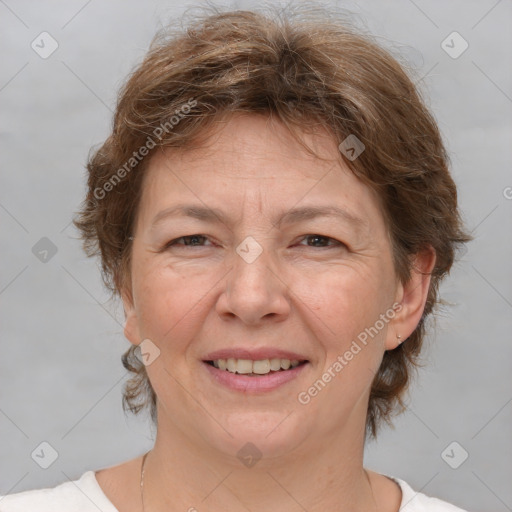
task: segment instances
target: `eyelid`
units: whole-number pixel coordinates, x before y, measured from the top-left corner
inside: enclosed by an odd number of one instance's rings
[[[349,247],[345,243],[333,237],[327,235],[323,235],[319,233],[306,233],[308,234],[301,235],[297,241],[297,243],[302,242],[306,240],[310,237],[316,237],[325,239],[329,245],[321,247],[318,247],[305,245],[302,247],[307,247],[315,249],[326,249],[333,248],[341,246],[344,247]],[[162,251],[166,250],[173,246],[178,245],[176,242],[183,239],[187,238],[198,237],[203,238],[208,241],[212,242],[211,237],[200,233],[196,233],[188,235],[183,235],[179,237],[173,239],[164,244]],[[206,247],[202,245],[191,245],[179,244],[185,247]]]
[[[164,250],[174,245],[176,245],[176,242],[180,240],[185,238],[200,237],[204,238],[207,240],[211,241],[210,237],[207,235],[202,234],[198,233],[193,233],[195,234],[187,235],[183,235],[179,237],[177,237],[165,243],[162,250]],[[200,246],[190,246],[191,247],[202,247]],[[185,247],[190,247],[184,245]]]
[[[329,242],[334,242],[334,244],[329,245],[325,247],[316,247],[312,246],[312,248],[327,248],[332,247],[343,246],[347,247],[347,245],[343,242],[333,237],[327,235],[323,235],[319,233],[309,233],[311,234],[302,235],[299,240],[299,242],[306,240],[309,237],[316,237],[325,239]]]

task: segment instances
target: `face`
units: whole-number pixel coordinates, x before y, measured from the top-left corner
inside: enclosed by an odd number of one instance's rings
[[[385,350],[396,347],[396,333],[407,337],[415,326],[415,318],[395,327],[402,317],[392,306],[404,298],[404,288],[398,283],[393,266],[390,242],[377,197],[344,166],[335,140],[326,133],[304,136],[304,140],[328,161],[308,154],[279,123],[256,115],[236,116],[221,126],[206,146],[185,152],[171,149],[154,156],[147,169],[134,235],[130,291],[122,296],[127,317],[125,335],[134,344],[150,339],[152,357],[147,372],[158,398],[159,431],[176,432],[203,450],[233,456],[249,440],[268,456],[309,450],[352,429],[359,432],[364,426],[369,389]],[[277,351],[288,351],[307,363],[261,377],[231,374],[204,361],[214,359],[210,354],[225,349],[224,359],[235,349],[248,350],[249,359],[264,360],[267,353],[279,357]],[[195,207],[191,216],[176,207],[185,205]],[[322,215],[311,215],[311,208],[326,209]]]

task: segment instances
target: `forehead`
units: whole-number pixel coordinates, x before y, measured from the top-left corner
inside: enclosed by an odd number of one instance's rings
[[[209,169],[218,176],[240,176],[262,179],[274,177],[276,169],[275,162],[279,168],[279,176],[284,177],[302,172],[305,178],[318,178],[319,174],[340,161],[340,156],[334,136],[323,127],[319,125],[310,133],[313,128],[309,127],[308,132],[299,131],[300,137],[315,154],[308,152],[279,120],[259,114],[238,113],[225,116],[208,128],[207,132],[202,133],[200,142],[190,144],[184,148],[165,148],[153,157],[149,167],[159,167],[163,164],[173,162],[174,167],[184,160],[191,168],[202,167],[209,162],[215,162],[216,166]],[[282,165],[283,161],[288,162],[286,166]]]
[[[339,152],[337,141],[326,129],[319,128],[313,133],[301,133],[304,143],[313,149],[314,154],[307,151],[280,122],[258,115],[241,115],[232,117],[218,124],[203,145],[183,149],[167,148],[153,156],[147,169],[143,187],[142,208],[152,212],[169,209],[184,203],[217,209],[251,210],[258,215],[269,209],[291,209],[295,207],[338,206],[364,219],[379,213],[380,205],[374,191],[361,182],[345,164]]]

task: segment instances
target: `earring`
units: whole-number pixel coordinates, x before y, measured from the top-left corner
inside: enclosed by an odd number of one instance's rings
[[[396,337],[398,340],[399,344],[402,343],[401,339],[401,335],[396,335]]]

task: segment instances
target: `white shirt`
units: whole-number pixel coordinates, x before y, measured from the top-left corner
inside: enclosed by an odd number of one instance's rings
[[[95,471],[86,471],[78,480],[65,482],[53,488],[31,490],[9,495],[0,496],[0,512],[119,512],[106,496],[96,480]],[[453,505],[438,499],[427,496],[421,493],[416,493],[404,480],[388,476],[398,483],[402,491],[402,497],[400,512],[468,512]]]

